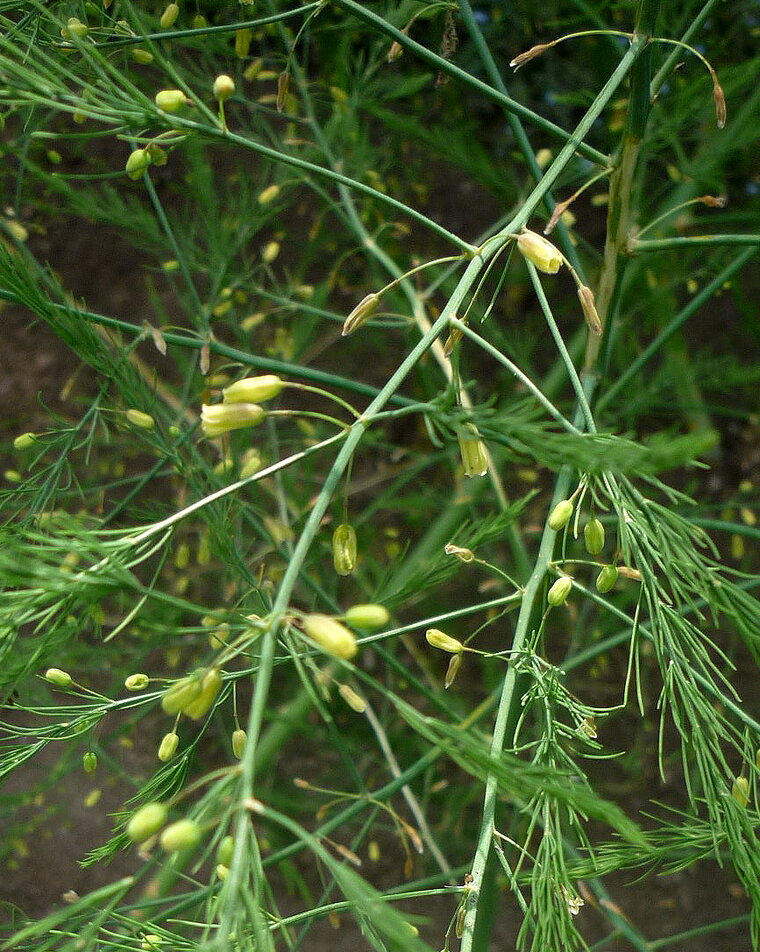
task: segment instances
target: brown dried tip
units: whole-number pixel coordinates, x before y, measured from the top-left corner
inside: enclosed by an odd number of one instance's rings
[[[516,70],[531,60],[535,58],[554,45],[553,43],[537,44],[524,52],[519,54],[511,61],[509,65]]]
[[[387,56],[387,63],[394,63],[403,53],[403,48],[399,42],[394,40],[389,49]]]
[[[278,112],[282,112],[284,108],[289,89],[290,81],[290,75],[287,70],[283,70],[278,76],[276,106]]]
[[[702,195],[697,200],[709,207],[725,208],[727,202],[727,197],[723,196]]]
[[[713,96],[715,107],[717,126],[721,129],[725,127],[727,117],[726,102],[724,93],[716,75],[713,73]]]
[[[543,231],[543,235],[549,235],[557,225],[561,217],[573,201],[572,198],[557,204],[554,209],[549,220],[546,225]]]
[[[596,308],[594,295],[591,289],[582,284],[578,289],[577,293],[582,307],[585,319],[590,331],[597,336],[601,335],[603,331],[603,327]]]

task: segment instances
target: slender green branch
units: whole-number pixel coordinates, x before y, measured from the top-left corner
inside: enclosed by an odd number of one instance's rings
[[[643,240],[632,238],[628,243],[629,253],[644,252],[657,252],[670,249],[686,249],[693,247],[715,246],[724,245],[760,247],[760,235],[742,234],[712,234],[689,237],[673,237],[658,239],[649,239]]]

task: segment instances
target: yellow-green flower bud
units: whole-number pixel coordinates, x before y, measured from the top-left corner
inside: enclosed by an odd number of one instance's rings
[[[125,415],[128,421],[133,425],[139,428],[146,429],[153,429],[155,426],[155,421],[152,416],[139,410],[130,408],[126,411]]]
[[[469,548],[461,547],[453,543],[448,543],[444,548],[445,554],[454,556],[464,563],[470,563],[475,560],[475,555]]]
[[[179,737],[175,732],[171,732],[164,735],[160,743],[157,756],[160,761],[167,762],[173,757],[177,750],[179,743]]]
[[[263,189],[259,194],[257,200],[260,205],[267,205],[276,199],[280,192],[280,186],[276,184],[273,184]]]
[[[556,580],[550,588],[547,596],[547,600],[550,605],[556,607],[560,606],[565,603],[572,589],[572,580],[567,577],[561,577]]]
[[[155,96],[155,102],[157,107],[163,111],[171,113],[179,111],[187,102],[185,95],[181,90],[175,89],[166,89],[158,92]]]
[[[240,479],[245,479],[255,474],[262,467],[262,457],[260,452],[254,448],[250,448],[243,456],[241,468],[239,474]]]
[[[16,437],[13,442],[14,449],[21,451],[31,447],[36,441],[36,435],[31,432],[27,432]]]
[[[98,762],[97,755],[92,751],[88,751],[83,755],[82,764],[85,773],[90,774],[94,773],[97,768]]]
[[[274,262],[280,253],[280,243],[276,241],[270,241],[263,247],[261,254],[262,261],[267,264]]]
[[[233,754],[238,760],[242,759],[244,753],[247,740],[247,734],[245,730],[241,728],[237,728],[233,733],[231,737],[231,743]]]
[[[131,56],[134,61],[135,62],[141,65],[148,65],[152,63],[154,59],[153,54],[148,50],[138,47],[133,47],[131,51]]]
[[[163,148],[155,143],[150,143],[146,147],[151,163],[156,166],[163,166],[167,164],[168,160],[168,154]],[[155,328],[151,328],[152,335],[157,347],[162,354],[165,354],[166,350],[165,340],[160,335],[160,331]]]
[[[229,867],[221,863],[216,865],[215,870],[217,876],[221,881],[225,881],[229,875]]]
[[[199,825],[195,820],[184,819],[175,822],[166,827],[161,834],[159,840],[161,846],[168,852],[174,852],[194,848],[200,842],[202,833]]]
[[[168,817],[168,810],[162,803],[153,802],[145,805],[136,811],[127,825],[126,833],[130,840],[136,843],[141,843],[157,833],[164,825]]]
[[[316,613],[304,616],[302,622],[303,630],[307,636],[315,642],[327,653],[335,657],[347,660],[355,656],[358,649],[356,638],[352,632],[333,618],[323,614]]]
[[[747,778],[743,776],[735,777],[731,790],[731,795],[736,802],[742,807],[746,808],[749,802],[749,782]]]
[[[173,683],[164,694],[161,701],[161,706],[165,713],[173,715],[184,711],[188,705],[197,699],[201,693],[202,672],[198,671]]]
[[[260,405],[249,403],[236,403],[230,404],[202,405],[201,416],[201,423],[204,434],[209,438],[214,438],[234,430],[257,426],[262,422],[265,416],[265,411]]]
[[[563,262],[563,257],[556,247],[544,237],[527,229],[517,237],[517,246],[522,255],[533,264],[539,271],[549,274],[557,274]]]
[[[426,640],[431,646],[452,654],[459,654],[463,652],[464,646],[462,642],[452,637],[437,629],[431,628],[426,631]]]
[[[463,653],[462,652],[452,655],[449,662],[444,680],[444,689],[448,689],[455,680],[462,663],[463,657]]]
[[[163,942],[163,938],[159,935],[155,934],[145,934],[142,938],[140,948],[142,952],[161,952]]]
[[[222,678],[218,668],[211,668],[206,671],[201,681],[201,689],[196,698],[182,708],[182,713],[191,719],[198,720],[207,714],[216,700],[222,688]]]
[[[390,614],[384,606],[377,604],[368,603],[366,604],[357,604],[348,609],[344,615],[345,622],[352,627],[357,628],[374,629],[383,627],[390,621]]]
[[[466,432],[458,434],[458,439],[465,477],[485,476],[488,470],[488,460],[485,445],[479,436],[477,428],[472,424],[465,424]]]
[[[235,91],[235,84],[233,80],[229,75],[222,74],[217,76],[213,84],[213,94],[216,99],[221,102],[225,101],[231,97]]]
[[[284,386],[282,379],[278,375],[270,374],[246,378],[236,381],[222,391],[224,405],[243,403],[251,403],[255,404],[272,399],[280,394]]]
[[[354,308],[349,314],[344,323],[342,331],[342,336],[347,336],[363,325],[377,311],[380,301],[380,295],[376,293],[370,293],[363,298]]]
[[[164,10],[159,21],[161,27],[165,29],[171,28],[175,23],[179,15],[180,9],[178,3],[170,3]]]
[[[129,178],[133,180],[137,180],[142,177],[145,171],[151,163],[150,156],[147,149],[139,148],[132,151],[129,156],[125,165],[125,170]]]
[[[601,570],[597,576],[595,583],[596,588],[599,593],[604,594],[608,593],[615,585],[619,575],[619,571],[617,567],[613,565],[606,565]]]
[[[334,567],[337,574],[341,576],[350,575],[356,567],[357,553],[357,540],[355,531],[350,524],[340,524],[335,528],[332,538],[332,550]]]
[[[247,58],[253,37],[253,31],[248,28],[242,28],[235,31],[235,51],[238,58],[242,59]]]
[[[61,688],[67,688],[71,686],[73,682],[73,678],[69,673],[58,668],[49,668],[45,673],[45,679],[50,683]]]
[[[591,518],[584,527],[584,540],[587,551],[592,555],[596,555],[600,553],[604,547],[605,541],[605,530],[602,522],[597,518]]]
[[[553,509],[548,518],[548,527],[554,531],[558,531],[565,527],[572,516],[574,509],[574,503],[570,500],[561,500]]]
[[[355,691],[348,685],[344,684],[340,684],[338,689],[341,696],[346,703],[357,713],[363,713],[366,709],[366,701]]]
[[[143,673],[136,673],[126,677],[124,684],[125,688],[130,691],[137,691],[145,689],[149,685],[150,681],[149,677]]]
[[[223,837],[218,846],[216,856],[217,862],[225,866],[229,867],[232,862],[234,851],[234,838],[230,835]]]
[[[65,27],[61,29],[61,34],[64,39],[72,39],[70,38],[82,39],[88,34],[88,26],[75,17],[69,18]]]

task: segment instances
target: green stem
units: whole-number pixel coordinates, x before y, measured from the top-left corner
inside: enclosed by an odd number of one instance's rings
[[[631,253],[658,251],[668,249],[681,249],[691,247],[726,245],[760,247],[760,234],[712,234],[690,237],[675,237],[646,240],[633,239],[629,241],[628,248]]]

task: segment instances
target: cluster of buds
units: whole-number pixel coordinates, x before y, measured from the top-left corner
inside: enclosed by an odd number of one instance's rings
[[[452,655],[444,679],[444,688],[448,689],[454,681],[462,663],[465,646],[462,642],[438,629],[431,628],[426,631],[426,640],[433,647],[448,653]]]
[[[144,844],[160,833],[159,840],[161,846],[168,852],[177,852],[191,849],[198,845],[202,837],[202,830],[197,821],[185,818],[174,822],[167,826],[168,812],[166,805],[159,802],[151,802],[138,809],[126,825],[126,834],[133,843]]]
[[[222,684],[222,678],[219,670],[215,667],[199,669],[194,673],[175,682],[167,689],[162,698],[161,705],[165,713],[172,715],[182,714],[194,720],[198,720],[207,714],[215,702],[221,690]]]
[[[201,414],[201,423],[204,434],[209,438],[215,438],[233,430],[252,427],[261,423],[267,413],[258,403],[278,396],[286,384],[276,375],[262,375],[254,377],[241,379],[223,390],[223,404],[202,405]]]
[[[133,180],[139,180],[144,174],[148,167],[152,165],[161,166],[166,164],[168,160],[167,152],[155,143],[151,143],[144,148],[139,148],[132,151],[128,157],[125,168],[128,177]]]

